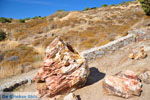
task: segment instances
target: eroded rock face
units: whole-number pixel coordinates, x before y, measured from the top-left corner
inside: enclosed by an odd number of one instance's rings
[[[89,74],[89,69],[86,60],[77,53],[70,45],[66,43],[62,40],[60,38],[56,38],[47,48],[46,51],[46,55],[44,60],[44,64],[39,71],[35,78],[35,80],[37,83],[38,90],[41,97],[45,96],[49,96],[52,97],[58,94],[64,93],[65,92],[74,88],[77,88],[85,84],[86,81]]]
[[[105,77],[103,84],[103,87],[106,93],[122,97],[127,98],[134,96],[134,95],[139,96],[140,96],[142,89],[142,85],[139,79],[138,80],[138,76],[133,72],[128,70],[127,71],[121,72],[116,74],[112,76],[109,76]]]

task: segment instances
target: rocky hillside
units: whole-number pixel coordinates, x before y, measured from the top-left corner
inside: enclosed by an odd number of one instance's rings
[[[60,36],[67,41],[75,48],[80,52],[87,49],[103,45],[120,37],[127,35],[129,30],[136,28],[142,27],[146,27],[150,24],[147,23],[150,18],[146,16],[141,8],[140,4],[134,1],[135,2],[126,3],[117,5],[113,5],[105,7],[97,8],[81,11],[70,11],[72,12],[59,11],[49,16],[42,18],[36,18],[27,20],[24,22],[20,22],[19,20],[13,19],[11,23],[0,23],[0,30],[1,30],[7,33],[7,39],[3,41],[0,41],[0,74],[1,74],[0,78],[3,78],[22,73],[27,72],[32,69],[37,67],[41,65],[41,60],[43,57],[45,47],[52,41],[55,37]],[[8,69],[11,71],[7,74]]]
[[[37,46],[42,45],[40,46],[46,47],[49,42],[56,36],[62,36],[65,40],[69,41],[72,45],[81,51],[92,47],[97,46],[103,45],[113,40],[122,36],[127,35],[127,31],[131,29],[131,27],[144,18],[144,14],[138,2],[132,2],[130,3],[126,3],[118,5],[104,7],[91,9],[92,10],[79,11],[67,12],[63,11],[59,11],[52,15],[48,16],[45,18],[37,18],[28,20],[24,23],[21,23],[16,20],[15,20],[11,23],[6,23],[0,24],[0,29],[7,32],[9,35],[9,39],[12,40],[19,41],[20,43],[27,44],[32,44],[33,46]]]

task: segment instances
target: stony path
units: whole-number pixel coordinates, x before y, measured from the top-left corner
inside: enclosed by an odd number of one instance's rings
[[[9,91],[10,90],[20,85],[24,84],[28,82],[32,82],[31,81],[34,77],[36,74],[38,69],[34,69],[36,70],[33,70],[27,73],[22,73],[24,74],[19,75],[4,79],[0,80],[0,91],[7,90]]]

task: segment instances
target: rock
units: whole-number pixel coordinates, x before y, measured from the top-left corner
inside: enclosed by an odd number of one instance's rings
[[[75,94],[71,93],[68,94],[68,95],[64,97],[64,100],[78,100],[77,96]]]
[[[128,57],[132,59],[138,60],[139,59],[143,59],[148,56],[147,55],[145,52],[144,47],[141,47],[140,50],[136,51],[132,53],[130,53]]]
[[[145,71],[145,72],[140,74],[139,76],[139,80],[140,79],[146,84],[150,84],[150,71]]]
[[[44,88],[36,89],[38,90],[41,97],[49,96],[52,97],[56,96],[57,94],[61,94],[71,90],[75,88],[75,89],[84,85],[86,81],[89,74],[89,69],[86,60],[75,51],[70,45],[66,43],[62,40],[60,38],[56,38],[47,48],[45,53],[46,55],[45,57],[43,66],[41,67],[34,80],[38,83],[45,83],[45,84]]]
[[[121,72],[111,76],[111,74],[109,77],[109,75],[106,77],[105,78],[103,84],[104,91],[109,94],[115,95],[118,96],[125,98],[128,98],[135,95],[138,96],[140,96],[142,89],[142,85],[139,79],[138,80],[138,76],[133,72],[128,70],[127,71]]]
[[[6,58],[6,61],[16,61],[20,58],[17,56],[13,56]]]
[[[4,59],[4,55],[0,54],[0,62]]]

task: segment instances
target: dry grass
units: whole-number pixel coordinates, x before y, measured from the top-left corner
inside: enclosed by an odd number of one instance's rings
[[[46,48],[52,41],[55,37],[44,37],[37,39],[32,42],[32,45],[36,46],[40,46],[42,48]]]
[[[0,51],[4,51],[14,49],[20,44],[18,41],[4,40],[6,41],[1,41],[0,44]]]
[[[10,49],[3,52],[2,53],[6,59],[3,60],[0,64],[0,70],[1,68],[0,73],[1,74],[0,78],[8,77],[14,75],[22,73],[27,71],[28,68],[25,67],[30,67],[30,69],[32,69],[36,66],[33,67],[32,65],[33,63],[41,61],[43,58],[34,48],[24,45],[18,45],[16,48]],[[11,61],[5,60],[8,58],[13,56],[18,56],[19,58],[19,59],[15,61]],[[41,53],[42,51],[41,49],[41,52],[39,48],[39,50]],[[9,74],[8,72],[9,69]]]

